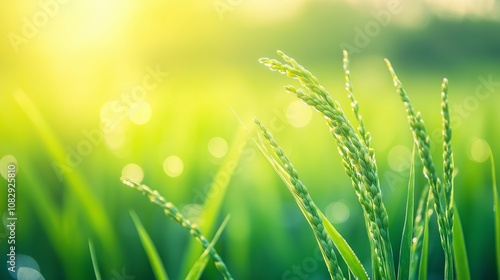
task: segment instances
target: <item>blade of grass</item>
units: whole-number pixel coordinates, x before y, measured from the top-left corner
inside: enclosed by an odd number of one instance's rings
[[[19,174],[26,183],[26,197],[30,200],[30,204],[35,210],[41,223],[43,229],[50,240],[51,245],[55,250],[62,261],[61,269],[63,270],[67,279],[75,279],[81,276],[82,271],[73,268],[72,257],[71,253],[68,252],[67,247],[70,241],[66,235],[62,234],[63,230],[61,224],[62,216],[59,209],[56,207],[57,203],[50,196],[48,192],[44,191],[43,178],[34,170],[36,170],[29,161],[20,160],[20,162],[24,162],[23,167],[19,170]]]
[[[420,259],[422,247],[422,243],[425,226],[425,215],[427,215],[427,204],[429,193],[429,187],[425,186],[421,193],[419,200],[417,209],[416,214],[413,225],[413,236],[411,249],[410,262],[410,279],[417,279],[418,271],[418,267]]]
[[[152,240],[135,212],[131,210],[129,213],[133,221],[140,238],[142,244],[151,265],[151,267],[155,275],[156,279],[165,280],[169,279],[164,266]]]
[[[90,254],[93,267],[96,278],[96,280],[100,280],[102,279],[100,273],[97,261],[97,257],[95,251],[92,241],[89,239],[88,241]]]
[[[68,187],[75,193],[84,209],[84,213],[90,224],[97,233],[101,244],[105,244],[108,249],[106,251],[109,262],[121,263],[121,249],[116,242],[115,233],[111,225],[111,221],[102,204],[97,202],[96,198],[90,190],[92,189],[85,181],[77,170],[64,165],[71,170],[65,170],[61,172],[63,177],[66,179]],[[57,137],[45,120],[45,119],[30,98],[22,91],[18,91],[12,95],[16,101],[25,112],[41,137],[43,143],[54,160],[53,164],[66,162],[66,153]]]
[[[356,279],[365,280],[369,279],[368,275],[365,269],[360,261],[352,249],[347,242],[330,222],[320,210],[319,213],[321,216],[326,230],[332,239],[335,246],[346,263],[351,273],[349,273],[349,278],[352,272]]]
[[[409,279],[410,275],[411,248],[412,242],[413,225],[414,213],[414,196],[415,174],[415,158],[416,148],[414,144],[413,148],[409,179],[408,188],[406,209],[405,220],[404,224],[400,250],[399,264],[398,271],[398,279]]]
[[[200,229],[207,237],[212,235],[216,227],[216,224],[225,195],[226,191],[231,179],[233,173],[238,163],[242,153],[241,144],[246,142],[248,136],[241,128],[237,133],[232,145],[224,162],[219,169],[210,188],[210,193],[205,194],[207,198],[203,206],[199,219],[204,222],[199,227]],[[181,275],[187,275],[192,266],[196,261],[202,252],[202,248],[199,247],[195,241],[190,240],[187,250]],[[225,180],[220,180],[217,178],[228,178]]]
[[[433,200],[432,195],[432,190],[429,189],[429,191],[426,208],[424,218],[422,247],[421,252],[419,271],[419,280],[427,280],[428,263],[429,231],[428,227],[429,223],[429,220],[433,210],[432,209]]]
[[[314,203],[307,189],[299,179],[298,174],[292,164],[264,125],[255,119],[255,123],[260,130],[258,134],[259,140],[252,138],[261,152],[273,167],[285,184],[291,193],[313,232],[324,259],[328,270],[330,274],[331,279],[344,279],[343,273],[338,264],[333,242],[324,227],[318,208]]]
[[[172,203],[168,201],[156,190],[154,190],[144,184],[140,184],[122,176],[121,178],[122,183],[127,186],[138,191],[143,195],[147,197],[151,203],[161,208],[166,216],[180,225],[189,232],[191,236],[205,248],[209,247],[210,243],[200,230],[197,225],[186,219],[177,207]],[[226,280],[233,279],[226,265],[214,248],[209,250],[210,254],[214,261],[214,264],[221,274]]]
[[[217,231],[212,240],[209,246],[203,252],[191,269],[185,279],[188,280],[198,280],[201,276],[205,268],[207,263],[208,263],[210,250],[212,249],[222,233],[226,226],[230,218],[229,214],[224,220]]]
[[[500,279],[500,208],[497,189],[495,169],[494,158],[492,153],[490,149],[490,159],[491,167],[492,181],[494,200],[495,223],[495,233],[496,253],[497,267],[498,279]]]
[[[454,257],[456,273],[456,279],[461,280],[470,280],[470,273],[469,264],[467,256],[466,246],[461,222],[456,204],[454,207],[454,217],[453,240],[453,245]]]

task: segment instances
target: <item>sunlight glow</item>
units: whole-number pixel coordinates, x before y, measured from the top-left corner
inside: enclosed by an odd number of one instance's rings
[[[152,114],[152,110],[149,104],[145,101],[141,101],[133,104],[131,106],[129,110],[129,116],[131,121],[136,124],[141,125],[147,123],[150,119]]]
[[[470,158],[475,161],[480,163],[485,161],[489,158],[491,151],[490,147],[486,141],[482,139],[478,138],[477,138],[473,140],[473,141],[470,148]]]
[[[298,128],[307,126],[310,122],[312,118],[312,109],[301,101],[297,100],[298,101],[291,102],[288,106],[286,110],[286,117],[289,124],[293,126]]]
[[[332,223],[337,224],[344,223],[348,219],[350,215],[350,211],[347,205],[343,202],[338,201],[330,204],[326,207],[325,214],[326,216]]]
[[[163,169],[166,174],[171,177],[177,177],[181,175],[183,171],[184,167],[184,165],[182,159],[177,156],[173,155],[166,158],[163,163]]]
[[[209,141],[208,146],[209,153],[214,157],[217,158],[221,158],[225,156],[227,154],[228,150],[228,145],[227,141],[223,138],[219,137],[214,137]]]
[[[12,155],[6,155],[0,159],[0,172],[3,178],[8,179],[8,165],[11,164],[15,164],[17,167],[17,162],[16,158]]]
[[[410,168],[411,162],[411,154],[412,154],[411,150],[407,147],[403,145],[397,145],[390,149],[389,153],[388,154],[388,163],[391,168],[392,169],[399,172],[408,170]]]
[[[139,165],[132,163],[128,164],[122,169],[122,176],[130,179],[138,183],[142,182],[142,181],[144,177],[144,173],[142,169]]]

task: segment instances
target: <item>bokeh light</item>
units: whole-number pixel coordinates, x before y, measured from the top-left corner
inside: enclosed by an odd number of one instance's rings
[[[409,169],[411,165],[411,154],[412,154],[411,150],[407,147],[403,145],[399,145],[392,147],[389,151],[387,160],[390,167],[395,171],[405,171]]]
[[[16,170],[17,168],[17,162],[16,158],[12,155],[4,155],[0,160],[0,173],[4,179],[8,180],[8,175],[9,165],[12,164],[16,165]]]
[[[130,108],[129,113],[130,120],[134,123],[140,125],[147,123],[150,119],[152,114],[152,110],[148,102],[144,101],[138,101],[140,102],[133,103]]]
[[[122,176],[138,183],[142,182],[144,175],[143,169],[138,165],[133,163],[130,163],[123,167],[122,172]]]
[[[216,158],[221,158],[225,156],[227,154],[228,150],[228,144],[226,140],[224,138],[220,137],[215,137],[211,139],[210,139],[208,143],[208,150],[211,155]]]
[[[173,155],[171,155],[164,160],[163,165],[163,169],[166,174],[171,177],[176,177],[180,176],[183,172],[184,168],[184,164],[181,158],[177,156]]]
[[[299,100],[291,102],[287,107],[286,110],[286,117],[289,124],[293,126],[298,128],[307,126],[310,122],[312,118],[312,110],[310,107]]]
[[[333,202],[328,205],[325,210],[325,214],[328,219],[333,223],[335,224],[339,224],[343,223],[347,221],[350,215],[350,211],[348,206],[343,202],[337,201],[338,202]]]
[[[487,160],[490,157],[491,151],[489,144],[483,139],[478,138],[474,138],[472,142],[470,148],[470,154],[469,154],[471,159],[477,162],[483,162]]]

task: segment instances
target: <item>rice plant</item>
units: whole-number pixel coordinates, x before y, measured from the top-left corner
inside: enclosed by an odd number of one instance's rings
[[[122,178],[122,183],[140,192],[144,195],[154,204],[162,208],[166,216],[179,224],[184,228],[198,241],[213,259],[216,267],[225,280],[233,279],[226,265],[217,252],[213,247],[213,246],[202,233],[196,224],[185,218],[184,216],[175,205],[168,201],[155,190],[153,190],[146,185],[137,183],[127,178]],[[142,227],[142,225],[139,225],[138,229],[146,249],[150,252],[156,250],[152,247],[152,243]],[[164,269],[160,263],[155,266],[159,268],[154,271],[161,271],[156,275],[162,275],[161,279],[167,279]],[[154,264],[158,258],[156,252],[152,253],[149,253],[152,264]],[[132,214],[137,227],[138,223],[137,215]],[[203,264],[195,266],[203,270],[204,266]],[[199,278],[199,273],[195,273]]]
[[[463,240],[461,225],[454,215],[456,207],[453,197],[453,179],[454,165],[451,139],[452,135],[448,105],[448,82],[445,78],[442,83],[441,102],[443,146],[443,173],[441,178],[438,174],[430,150],[430,140],[421,114],[414,109],[408,96],[389,61],[386,61],[396,89],[401,98],[406,109],[410,128],[415,144],[414,153],[418,154],[423,166],[423,173],[430,187],[425,188],[419,199],[418,208],[414,216],[414,164],[413,159],[408,190],[407,202],[401,248],[397,272],[393,252],[389,236],[389,216],[384,205],[375,152],[371,146],[371,137],[365,126],[358,103],[354,96],[350,74],[348,54],[344,51],[343,65],[347,92],[357,124],[356,126],[348,119],[341,106],[319,82],[315,76],[295,60],[282,52],[277,51],[283,62],[275,59],[263,58],[258,61],[271,69],[298,81],[301,87],[286,86],[285,91],[294,95],[323,115],[335,141],[346,173],[349,177],[364,214],[364,220],[370,244],[372,271],[372,279],[425,279],[427,271],[428,237],[428,223],[432,213],[436,213],[441,245],[444,252],[445,279],[469,279],[467,256],[456,252],[465,252],[464,242],[454,242],[454,240]],[[336,249],[340,252],[336,239],[321,236],[323,229],[331,226],[326,218],[321,226],[317,209],[305,186],[298,178],[298,173],[269,131],[260,121],[256,120],[259,136],[257,145],[287,185],[314,232],[321,250],[331,278],[336,279],[344,277],[342,271],[338,268],[336,252],[328,243],[331,239]],[[349,269],[349,277],[362,278],[366,277],[366,271],[352,269],[359,265],[354,261],[344,259]]]

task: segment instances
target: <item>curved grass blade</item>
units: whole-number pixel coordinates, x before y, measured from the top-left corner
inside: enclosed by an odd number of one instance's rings
[[[398,274],[398,279],[410,279],[411,244],[412,245],[413,222],[414,216],[414,198],[415,176],[415,156],[416,148],[414,144],[413,148],[410,172],[408,188],[406,209],[405,220],[403,228],[403,232],[401,242],[399,261]]]
[[[433,203],[432,190],[429,189],[429,193],[427,199],[425,210],[423,229],[422,245],[420,261],[419,272],[419,280],[427,280],[428,263],[429,231],[428,227],[430,218],[432,214],[432,205]]]
[[[239,148],[241,143],[245,143],[248,139],[248,135],[244,130],[240,130],[236,134],[235,138],[226,158],[215,176],[210,188],[211,193],[207,193],[207,198],[204,204],[199,218],[204,223],[199,225],[200,229],[207,237],[212,235],[216,229],[216,225],[220,212],[221,207],[224,200],[227,188],[229,184],[236,165],[239,161],[243,151]],[[186,251],[186,255],[182,269],[181,275],[187,275],[195,262],[202,253],[202,249],[192,240],[190,240]],[[221,178],[224,176],[228,180],[219,180],[216,178]]]
[[[259,137],[263,137],[267,140],[268,146],[262,138],[259,138],[259,141],[254,140],[259,149],[274,168],[277,173],[286,185],[293,196],[296,202],[310,226],[313,232],[323,256],[325,263],[330,274],[331,279],[344,279],[343,273],[338,264],[333,242],[326,231],[319,214],[319,210],[311,198],[307,189],[299,179],[297,172],[287,157],[264,125],[255,119],[255,123],[260,129]]]
[[[212,240],[209,246],[203,252],[191,269],[185,279],[188,280],[198,280],[201,276],[204,270],[209,259],[209,255],[210,251],[213,247],[219,238],[221,234],[225,228],[230,218],[229,214],[224,220],[217,231]]]
[[[70,190],[74,192],[84,210],[84,214],[90,225],[96,233],[101,244],[106,244],[109,249],[106,251],[109,262],[121,262],[121,249],[116,241],[114,229],[110,225],[112,224],[109,215],[105,210],[103,204],[98,202],[95,196],[90,190],[92,189],[78,171],[70,169],[72,172],[66,171],[68,167],[64,165],[64,171],[57,175],[65,179]],[[34,127],[40,136],[43,143],[53,160],[52,167],[58,166],[57,168],[62,169],[57,163],[66,162],[66,152],[59,140],[41,113],[27,94],[22,91],[19,91],[13,94],[14,98],[32,122]]]
[[[419,156],[424,166],[423,172],[429,183],[434,199],[434,206],[437,218],[439,235],[445,258],[445,279],[452,280],[454,271],[453,250],[452,237],[453,239],[453,204],[449,205],[453,198],[452,191],[452,186],[446,186],[451,183],[452,177],[447,177],[444,183],[440,180],[435,167],[431,153],[430,138],[427,133],[425,125],[420,112],[416,112],[403,86],[390,62],[386,59],[387,66],[392,76],[394,85],[404,104],[413,136],[414,140],[418,147]],[[452,169],[448,164],[452,164],[452,153],[450,144],[450,149],[444,152],[446,164],[445,165],[445,177]],[[442,85],[443,107],[443,114],[446,114],[447,108],[447,81],[445,78]],[[451,139],[451,128],[449,128],[449,120],[444,116],[444,129],[445,136],[444,145],[448,145],[447,141]]]
[[[496,251],[497,267],[498,279],[500,279],[500,208],[497,189],[495,170],[494,158],[493,155],[490,149],[490,157],[491,167],[492,181],[494,200],[495,223],[495,237]]]
[[[197,225],[192,223],[190,220],[186,219],[175,205],[168,201],[155,190],[153,190],[146,185],[137,183],[127,178],[121,177],[123,184],[140,192],[150,200],[150,202],[160,207],[164,212],[167,217],[181,225],[186,230],[206,249],[210,244]],[[210,254],[214,261],[216,267],[221,274],[226,279],[233,279],[227,267],[215,249],[210,249]]]
[[[271,70],[276,71],[298,81],[305,89],[286,86],[284,90],[294,95],[318,111],[324,116],[337,145],[338,151],[342,158],[342,162],[346,173],[351,179],[352,184],[364,212],[371,249],[372,270],[374,278],[395,279],[395,274],[393,253],[389,235],[389,221],[387,212],[383,203],[379,180],[374,154],[360,137],[343,111],[339,103],[333,99],[329,92],[321,85],[315,76],[296,61],[279,50],[278,55],[287,63],[281,62],[275,59],[263,58],[258,61]]]
[[[471,280],[470,273],[469,264],[467,256],[466,246],[461,222],[456,204],[454,210],[454,217],[453,240],[453,245],[454,257],[456,272],[456,279],[463,280]]]
[[[89,239],[88,241],[90,254],[93,267],[96,278],[96,280],[100,280],[102,279],[100,273],[97,261],[97,257],[95,251],[92,241]]]
[[[320,210],[319,213],[321,215],[323,223],[334,244],[347,265],[350,271],[349,276],[354,275],[356,279],[365,280],[369,280],[368,274],[360,261],[352,249],[347,242],[330,222]]]
[[[424,215],[428,215],[427,208],[427,204],[429,193],[429,188],[427,185],[422,191],[420,197],[414,222],[413,231],[413,237],[411,249],[410,262],[410,279],[417,279],[418,271],[418,266],[421,254],[422,248],[423,238],[425,226],[425,219]]]
[[[130,215],[133,221],[140,238],[142,244],[147,256],[149,260],[156,279],[163,280],[167,280],[169,279],[164,266],[152,240],[142,224],[139,218],[135,212],[131,210]]]

